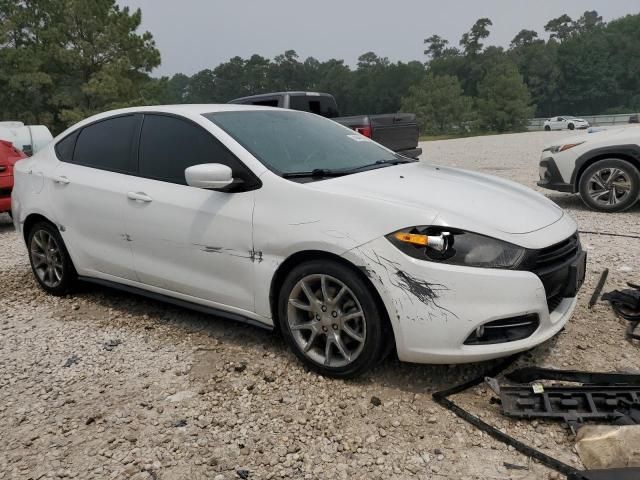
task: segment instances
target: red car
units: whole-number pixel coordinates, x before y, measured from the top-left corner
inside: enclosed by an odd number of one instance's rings
[[[24,153],[16,149],[11,142],[0,140],[0,213],[7,212],[11,213],[11,194],[13,187],[13,167],[17,161],[27,157]]]

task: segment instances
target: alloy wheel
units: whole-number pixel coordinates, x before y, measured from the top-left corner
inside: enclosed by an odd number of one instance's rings
[[[364,348],[366,337],[366,322],[362,306],[352,291],[342,282],[336,278],[325,274],[312,274],[304,277],[297,282],[291,291],[288,301],[287,320],[289,328],[297,345],[306,357],[318,364],[333,368],[345,367],[355,361]]]
[[[50,288],[55,288],[59,286],[63,279],[64,269],[62,253],[59,245],[53,234],[43,229],[39,229],[33,234],[30,247],[30,252],[33,268],[40,281],[46,286]]]
[[[616,205],[626,200],[631,192],[631,178],[627,173],[621,169],[613,167],[607,167],[596,171],[589,180],[587,186],[587,192],[593,201],[601,205],[606,206]]]

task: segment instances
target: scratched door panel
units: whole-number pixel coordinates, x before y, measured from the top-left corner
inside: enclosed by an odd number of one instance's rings
[[[253,311],[253,262],[258,260],[252,250],[252,216],[254,192],[225,193],[150,179],[136,178],[133,192],[143,192],[152,201],[144,202],[131,200],[128,205],[126,227],[129,243],[133,251],[135,268],[140,282],[167,290],[246,310]]]

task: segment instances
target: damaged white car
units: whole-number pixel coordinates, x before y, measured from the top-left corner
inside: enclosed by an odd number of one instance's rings
[[[334,122],[309,113],[251,106],[223,105],[188,105],[124,109],[93,116],[62,133],[46,148],[16,165],[13,210],[16,228],[24,236],[35,278],[48,293],[67,294],[78,279],[111,286],[281,331],[296,355],[310,368],[327,375],[347,378],[369,370],[394,347],[403,362],[454,363],[489,359],[532,348],[556,334],[570,318],[584,276],[585,260],[573,220],[551,201],[523,186],[493,177],[407,159]]]

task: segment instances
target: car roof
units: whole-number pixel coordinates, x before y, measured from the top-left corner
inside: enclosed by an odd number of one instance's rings
[[[282,91],[278,92],[273,92],[253,95],[236,98],[230,101],[230,103],[232,102],[245,101],[243,100],[265,98],[278,97],[286,95],[295,96],[325,97],[333,97],[331,94],[323,92],[303,91]]]
[[[61,138],[65,137],[68,133],[94,122],[116,116],[137,113],[165,113],[188,117],[193,117],[205,114],[222,112],[237,111],[276,110],[282,112],[281,108],[250,105],[220,104],[179,104],[175,105],[165,105],[145,106],[131,107],[106,111],[84,119],[68,128],[55,138],[56,141]],[[287,112],[296,113],[305,113],[291,110],[287,110]]]

